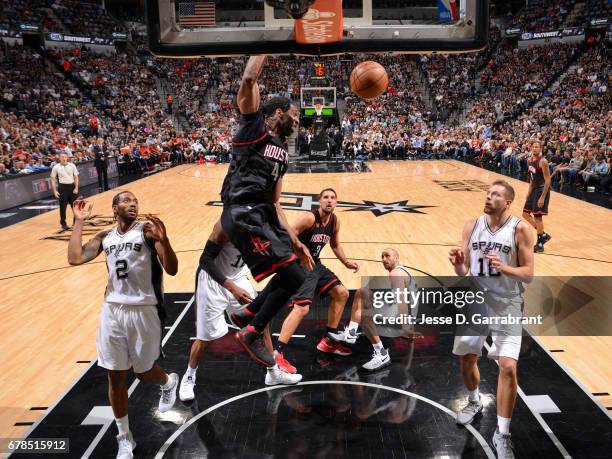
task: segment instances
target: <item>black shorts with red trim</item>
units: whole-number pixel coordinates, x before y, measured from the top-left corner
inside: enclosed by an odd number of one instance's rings
[[[314,301],[315,297],[322,298],[326,296],[336,285],[341,285],[340,281],[335,274],[321,263],[317,262],[313,271],[307,273],[305,281],[291,300],[290,307],[295,305],[302,306],[310,305]]]
[[[290,237],[286,230],[280,225],[274,205],[267,204],[239,205],[225,206],[221,218],[221,223],[223,228],[230,240],[240,252],[244,261],[248,266],[255,280],[260,281],[272,274],[279,268],[298,259],[293,252]]]
[[[533,189],[527,198],[524,207],[523,212],[535,215],[547,215],[550,196],[550,191],[549,189],[545,197],[544,204],[541,208],[538,205],[538,201],[542,195],[544,188],[542,187],[538,187]]]

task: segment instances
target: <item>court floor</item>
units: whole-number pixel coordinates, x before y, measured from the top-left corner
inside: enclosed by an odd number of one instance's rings
[[[212,356],[199,380],[197,407],[181,407],[169,424],[155,417],[155,390],[138,384],[130,399],[131,409],[142,410],[141,423],[133,433],[157,431],[155,442],[142,444],[144,455],[157,451],[187,420],[198,417],[175,437],[184,443],[187,434],[194,437],[189,449],[200,443],[230,457],[280,457],[296,431],[307,438],[320,438],[321,448],[337,448],[338,441],[346,446],[342,454],[368,458],[366,451],[378,451],[382,445],[400,445],[408,456],[440,455],[435,438],[448,437],[451,458],[472,445],[476,456],[488,455],[482,440],[489,440],[494,421],[492,403],[476,432],[455,429],[449,411],[463,395],[457,366],[444,339],[426,348],[417,343],[411,364],[402,363],[406,344],[398,343],[392,354],[403,368],[370,382],[352,374],[351,368],[368,356],[367,344],[357,349],[355,359],[323,364],[310,344],[318,330],[316,322],[305,327],[305,341],[296,348],[296,362],[303,360],[304,383],[299,392],[287,393],[277,388],[243,396],[263,388],[263,373],[228,342],[220,357]],[[95,337],[99,310],[105,286],[106,270],[102,257],[86,266],[69,267],[65,258],[69,233],[57,233],[57,214],[50,212],[0,230],[2,299],[0,304],[4,325],[0,334],[0,383],[3,388],[0,404],[0,436],[23,437],[43,415],[45,419],[35,429],[55,429],[53,436],[84,438],[79,455],[100,439],[90,452],[96,457],[112,446],[114,427],[101,432],[107,404],[103,375],[95,365]],[[371,173],[289,174],[284,181],[284,205],[290,220],[312,207],[321,188],[331,186],[338,191],[341,240],[348,256],[362,263],[357,276],[343,268],[328,248],[323,253],[324,262],[351,288],[358,287],[361,275],[385,274],[378,262],[381,250],[389,245],[399,250],[402,263],[423,274],[438,276],[453,274],[446,255],[450,247],[457,246],[465,220],[481,214],[486,186],[501,175],[456,161],[372,162]],[[588,423],[576,423],[571,434],[556,428],[566,424],[566,415],[579,412],[610,422],[606,408],[612,406],[611,319],[609,308],[593,313],[593,329],[607,331],[596,336],[536,337],[529,343],[536,360],[521,363],[519,382],[526,395],[547,395],[562,413],[533,414],[533,403],[521,399],[517,411],[533,429],[525,427],[525,435],[540,435],[543,451],[524,451],[547,457],[543,450],[563,455],[563,448],[577,456],[582,442],[599,441],[586,434]],[[165,223],[179,259],[179,275],[165,278],[165,292],[188,292],[168,296],[177,326],[168,332],[166,368],[183,372],[193,325],[189,305],[195,267],[205,241],[221,209],[218,195],[226,166],[180,166],[125,186],[140,199],[142,213],[156,213]],[[612,272],[612,241],[608,233],[612,222],[610,210],[553,192],[546,226],[553,239],[546,245],[546,253],[536,255],[536,276],[609,276]],[[92,197],[95,215],[88,227],[88,236],[112,225],[111,199],[118,189]],[[390,407],[415,403],[429,422],[414,422],[415,415],[379,409],[378,402]],[[512,212],[520,216],[528,185],[509,178],[518,193]],[[85,408],[73,418],[64,415],[61,404],[74,402],[73,391]],[[495,365],[483,358],[489,396],[495,393]],[[243,437],[228,441],[235,430],[219,431],[220,426],[237,417],[236,427]],[[268,412],[268,402],[277,407],[273,422],[253,414]],[[379,435],[381,423],[406,426],[388,432],[389,438]],[[547,387],[558,378],[568,383],[558,394]],[[410,390],[412,378],[405,379],[406,365],[421,389]],[[276,431],[272,439],[247,427],[255,422],[262,432]],[[610,425],[598,438],[609,447]],[[318,432],[318,425],[334,424],[332,431]],[[563,406],[566,400],[580,400],[580,407]],[[295,451],[309,447],[296,437]],[[50,407],[77,381],[61,403]],[[548,425],[558,424],[554,429],[543,427],[540,418],[546,418]],[[377,401],[364,403],[372,390]],[[432,439],[426,444],[414,443],[420,437]],[[539,371],[545,365],[555,374]],[[358,415],[364,409],[365,427]],[[179,455],[198,455],[197,449]],[[178,451],[174,441],[167,451]],[[236,402],[222,404],[236,395]],[[384,418],[397,416],[397,423]]]

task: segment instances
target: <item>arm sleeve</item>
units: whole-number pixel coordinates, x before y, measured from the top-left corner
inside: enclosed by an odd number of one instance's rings
[[[215,242],[208,240],[199,261],[199,267],[212,277],[215,281],[221,285],[225,282],[226,278],[216,265],[214,261],[223,248],[215,243]]]

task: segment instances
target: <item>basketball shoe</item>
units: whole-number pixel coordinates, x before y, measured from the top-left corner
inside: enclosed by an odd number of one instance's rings
[[[136,443],[134,440],[131,432],[126,433],[128,434],[117,435],[118,451],[117,455],[117,459],[133,459],[133,451],[136,447]]]
[[[247,309],[248,308],[244,308],[239,311],[230,314],[230,318],[233,323],[239,327],[243,328],[250,324],[253,318],[254,318],[254,314]]]
[[[166,384],[161,387],[161,391],[160,400],[158,406],[159,411],[163,413],[171,409],[174,405],[176,401],[176,396],[177,388],[179,384],[179,378],[176,373],[172,373],[168,375],[168,380]]]
[[[510,434],[501,434],[497,427],[492,440],[494,448],[495,447],[498,459],[514,459],[515,457],[513,450],[513,445]]]
[[[272,367],[267,369],[265,380],[265,384],[269,386],[274,385],[291,385],[296,384],[302,380],[302,374],[293,374],[287,373],[281,370],[276,364]]]
[[[483,404],[481,398],[477,401],[468,401],[468,404],[461,410],[457,414],[457,424],[465,425],[470,424],[476,415],[483,410]]]
[[[274,352],[274,356],[276,364],[278,365],[281,370],[287,373],[292,374],[296,374],[297,370],[290,362],[286,360],[283,353],[275,350]]]
[[[341,343],[332,339],[328,337],[323,337],[320,342],[316,346],[319,351],[338,355],[345,356],[351,355],[352,351]]]
[[[389,353],[387,349],[383,349],[380,353],[374,352],[371,360],[362,365],[362,369],[369,371],[375,371],[390,365],[391,362]]]
[[[266,348],[262,338],[262,334],[258,332],[255,328],[250,325],[248,325],[235,334],[235,338],[256,362],[267,367],[272,367],[276,365],[274,357]]]
[[[194,391],[195,383],[195,376],[190,376],[186,373],[181,380],[179,391],[179,397],[181,401],[192,401],[195,397]]]

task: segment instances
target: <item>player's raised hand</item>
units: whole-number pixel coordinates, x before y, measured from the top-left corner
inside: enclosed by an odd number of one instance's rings
[[[314,261],[308,249],[305,245],[300,242],[296,242],[293,247],[294,251],[299,258],[301,262],[305,269],[309,272],[313,271],[314,267]]]
[[[76,220],[84,221],[91,217],[93,205],[92,203],[89,203],[80,196],[73,204],[73,214]]]
[[[146,214],[146,218],[149,222],[147,230],[149,235],[153,240],[161,242],[167,239],[167,234],[165,226],[163,222],[158,218],[150,214]]]
[[[464,265],[465,261],[465,255],[462,249],[458,248],[454,248],[449,251],[449,260],[453,266],[460,266]]]

